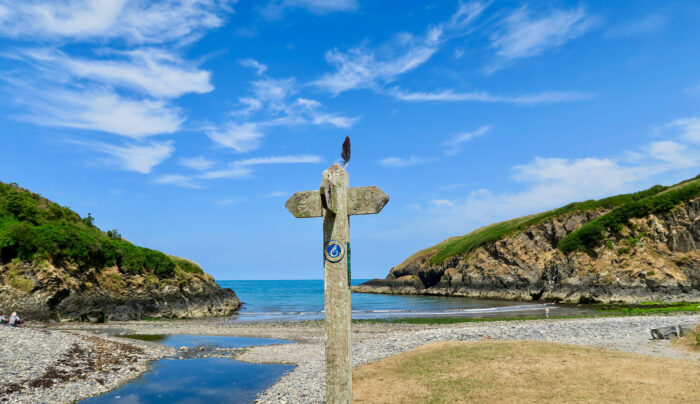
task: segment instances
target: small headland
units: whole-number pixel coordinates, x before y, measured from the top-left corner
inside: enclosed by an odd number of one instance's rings
[[[639,192],[574,203],[550,211],[493,224],[444,241],[414,254],[390,270],[385,279],[374,279],[352,288],[353,292],[391,294],[451,296],[522,301],[579,304],[621,304],[634,305],[649,301],[671,303],[685,302],[700,303],[700,176],[670,186],[658,185]]]
[[[75,212],[14,184],[0,183],[0,309],[8,313],[16,310],[22,318],[34,320],[82,321],[98,322],[140,319],[151,317],[170,318],[220,316],[230,315],[240,307],[240,302],[233,290],[221,287],[194,262],[130,243],[116,230],[103,231],[96,227],[92,216],[82,217]]]

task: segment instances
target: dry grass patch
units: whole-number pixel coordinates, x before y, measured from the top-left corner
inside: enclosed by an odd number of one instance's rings
[[[693,352],[700,352],[700,324],[695,326],[693,332],[688,335],[676,339],[671,342],[672,346],[682,351]]]
[[[358,367],[353,372],[353,398],[355,403],[398,403],[541,402],[698,402],[698,382],[700,378],[700,362],[668,359],[594,348],[533,341],[472,342],[448,342],[429,344],[408,352]]]

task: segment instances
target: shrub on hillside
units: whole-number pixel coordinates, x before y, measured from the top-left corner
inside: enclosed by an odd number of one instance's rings
[[[163,277],[168,277],[174,274],[175,262],[168,256],[158,251],[136,246],[122,239],[118,231],[114,230],[104,233],[94,226],[94,218],[90,213],[84,219],[69,209],[49,201],[36,194],[26,191],[13,184],[0,184],[0,263],[7,263],[17,258],[26,261],[41,259],[50,259],[55,265],[73,264],[81,268],[100,268],[117,265],[121,271],[134,274],[150,272]],[[189,271],[196,272],[195,265]]]
[[[614,234],[620,232],[630,219],[643,217],[652,214],[661,214],[670,212],[677,205],[700,195],[700,183],[690,183],[643,199],[634,201],[613,209],[612,211],[593,220],[563,238],[558,245],[559,249],[566,254],[576,251],[589,252],[600,245],[605,238],[606,233]]]

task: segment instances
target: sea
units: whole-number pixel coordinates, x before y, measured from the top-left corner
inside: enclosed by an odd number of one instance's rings
[[[540,316],[545,317],[545,308],[549,308],[552,315],[572,315],[585,313],[587,309],[550,303],[522,302],[456,297],[412,295],[395,295],[352,293],[352,319],[386,319],[428,317],[465,317],[478,318]],[[285,321],[318,320],[324,318],[324,286],[323,279],[317,280],[220,280],[216,282],[222,287],[233,289],[243,303],[242,308],[230,318],[234,321]],[[352,285],[364,283],[368,279],[352,279]]]

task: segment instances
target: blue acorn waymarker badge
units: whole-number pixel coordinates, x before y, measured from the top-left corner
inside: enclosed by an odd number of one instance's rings
[[[325,249],[325,257],[328,261],[333,263],[338,262],[344,257],[345,253],[345,245],[340,241],[335,240],[331,240],[326,244]]]

